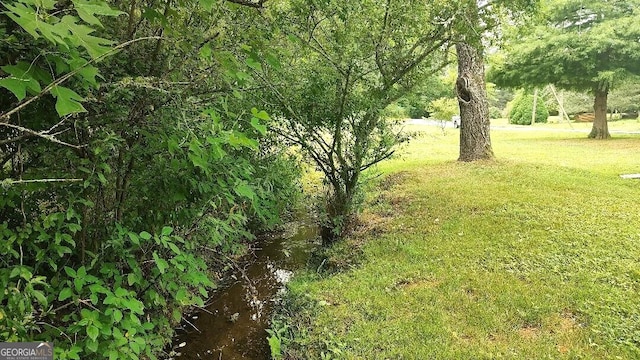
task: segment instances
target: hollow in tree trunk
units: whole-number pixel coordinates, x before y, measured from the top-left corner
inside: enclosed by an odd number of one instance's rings
[[[594,91],[595,96],[594,105],[594,115],[595,115],[592,129],[588,137],[595,139],[608,139],[611,137],[608,128],[607,117],[607,109],[608,87],[597,87]]]
[[[458,77],[456,83],[456,88],[460,110],[461,125],[460,130],[460,150],[459,161],[473,161],[494,158],[490,137],[490,122],[488,109],[483,58],[479,50],[467,43],[458,43],[456,47],[458,58]]]

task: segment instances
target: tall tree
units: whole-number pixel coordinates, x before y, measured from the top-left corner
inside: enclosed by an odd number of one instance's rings
[[[465,42],[456,44],[456,50],[458,58],[458,77],[456,81],[456,89],[460,111],[461,122],[460,127],[460,146],[459,161],[472,161],[484,159],[492,159],[494,155],[491,144],[490,135],[490,122],[482,50],[477,47]]]
[[[455,46],[458,58],[458,77],[456,81],[456,91],[459,103],[461,120],[459,161],[471,161],[494,158],[494,154],[491,146],[489,109],[487,97],[484,66],[484,47],[483,42],[502,21],[507,18],[515,20],[536,8],[538,0],[518,0],[514,1],[500,0],[488,1],[464,0],[457,4],[459,12],[455,19],[458,36]]]
[[[606,139],[610,137],[606,116],[607,110],[607,101],[610,90],[617,85],[619,81],[631,74],[640,74],[640,26],[637,21],[640,5],[640,1],[559,0],[551,3],[546,14],[546,23],[533,29],[527,29],[527,35],[517,34],[504,54],[502,61],[492,68],[491,76],[497,84],[505,86],[543,86],[551,83],[568,90],[590,91],[594,98],[593,105],[595,117],[589,138]]]
[[[451,18],[448,10],[423,1],[388,0],[384,1],[295,0],[272,6],[272,13],[279,28],[275,32],[289,36],[274,40],[288,45],[277,54],[283,65],[272,69],[255,66],[261,73],[268,90],[264,96],[271,105],[270,110],[277,118],[282,136],[289,142],[300,146],[324,174],[328,188],[326,211],[327,218],[323,224],[323,238],[327,244],[340,237],[348,227],[354,212],[354,201],[362,172],[391,155],[398,140],[398,135],[383,114],[383,109],[404,94],[422,77],[426,76],[443,63],[444,47],[449,39]]]

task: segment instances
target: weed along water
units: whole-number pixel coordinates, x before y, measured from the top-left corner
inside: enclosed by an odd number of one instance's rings
[[[238,269],[233,275],[234,282],[229,286],[215,293],[211,303],[205,310],[189,317],[177,336],[171,358],[178,360],[195,359],[248,359],[261,360],[270,358],[270,351],[266,338],[269,318],[274,305],[294,271],[305,266],[313,249],[317,246],[319,233],[311,219],[294,223],[291,231],[283,236],[265,240],[251,257],[244,268]]]

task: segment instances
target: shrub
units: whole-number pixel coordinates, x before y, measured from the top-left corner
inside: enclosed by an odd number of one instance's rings
[[[408,109],[402,106],[402,105],[398,103],[394,103],[387,106],[384,111],[384,114],[386,118],[397,119],[405,119],[409,117],[410,117],[410,115]]]
[[[531,121],[533,108],[533,95],[521,93],[516,96],[511,105],[511,109],[508,115],[509,121],[512,124],[527,125],[531,125]],[[541,98],[538,98],[536,106],[535,123],[546,123],[549,115],[549,111]]]
[[[457,100],[453,98],[439,98],[439,99],[432,101],[429,106],[429,110],[434,118],[441,120],[451,120],[452,116],[459,114],[459,109]]]
[[[501,118],[502,116],[502,112],[499,108],[495,107],[491,106],[493,107],[489,107],[489,117],[492,119]]]

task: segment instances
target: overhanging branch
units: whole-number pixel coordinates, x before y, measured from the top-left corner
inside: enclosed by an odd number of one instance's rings
[[[225,0],[228,2],[244,6],[260,9],[264,8],[264,4],[267,0],[250,1],[252,0]]]

